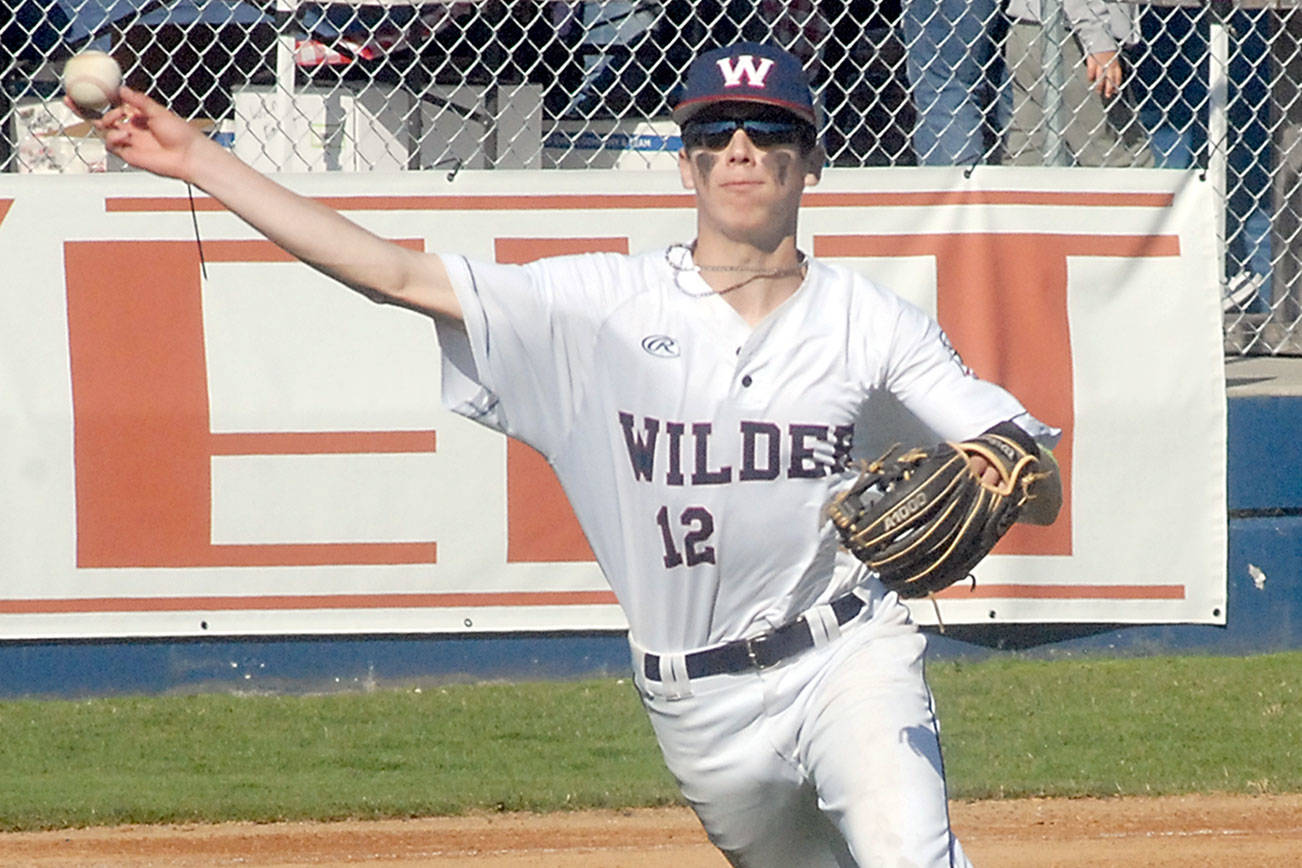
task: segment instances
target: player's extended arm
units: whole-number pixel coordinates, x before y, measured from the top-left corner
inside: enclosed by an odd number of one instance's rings
[[[122,86],[120,93],[121,103],[94,122],[104,136],[108,150],[132,166],[157,174],[193,183],[276,244],[304,262],[374,300],[399,305],[431,315],[459,320],[462,313],[443,263],[437,256],[409,250],[379,237],[318,202],[296,194],[248,166],[166,108],[144,94]]]

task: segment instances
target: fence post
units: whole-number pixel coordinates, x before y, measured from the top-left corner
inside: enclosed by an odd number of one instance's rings
[[[1064,137],[1066,122],[1062,95],[1066,79],[1066,72],[1062,47],[1068,36],[1061,0],[1043,0],[1042,11],[1042,29],[1044,48],[1042,53],[1045,79],[1044,98],[1044,144],[1043,163],[1047,166],[1065,166],[1070,164]]]
[[[299,0],[275,0],[276,24],[275,91],[273,101],[273,111],[282,134],[277,137],[280,146],[276,149],[277,153],[268,155],[275,160],[280,171],[287,170],[291,153],[294,147],[287,132],[292,128],[290,121],[292,113],[296,110],[294,97],[295,93],[295,38],[293,34],[292,23]]]
[[[1226,227],[1228,140],[1227,134],[1229,39],[1227,16],[1231,10],[1230,4],[1224,0],[1214,0],[1210,5],[1208,68],[1208,158],[1207,179],[1213,186],[1214,198],[1218,205],[1215,221],[1218,262],[1224,263],[1227,255]]]

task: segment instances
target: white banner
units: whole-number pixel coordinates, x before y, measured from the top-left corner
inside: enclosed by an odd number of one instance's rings
[[[437,347],[430,322],[409,312],[372,304],[284,255],[210,200],[197,196],[198,245],[185,186],[149,176],[0,176],[0,440],[0,639],[618,629],[625,624],[548,467],[534,452],[440,409]],[[1061,427],[1067,506],[1053,528],[1018,527],[978,569],[974,587],[953,587],[939,598],[945,622],[1225,622],[1225,399],[1212,192],[1190,172],[979,168],[970,175],[947,169],[833,170],[805,197],[801,248],[861,270],[935,314],[976,373],[1006,385],[1039,417]],[[424,250],[453,250],[484,260],[519,261],[576,250],[637,251],[692,237],[694,204],[673,173],[495,173],[284,176],[288,186],[326,202],[381,235]],[[915,608],[919,621],[935,621],[931,604]]]

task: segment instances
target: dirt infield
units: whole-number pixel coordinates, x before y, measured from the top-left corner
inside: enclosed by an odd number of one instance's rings
[[[0,862],[6,866],[262,866],[349,866],[364,862],[443,868],[719,868],[726,864],[708,844],[690,812],[666,809],[543,815],[516,814],[398,821],[309,824],[129,827],[0,835]],[[1236,868],[1297,864],[1302,857],[1302,795],[1264,796],[1194,796],[1144,799],[1012,800],[953,804],[954,823],[976,864],[1009,868],[1069,868],[1106,865],[1116,868],[1173,868],[1232,865]]]

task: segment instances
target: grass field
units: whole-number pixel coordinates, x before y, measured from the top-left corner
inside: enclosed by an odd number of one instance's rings
[[[677,797],[630,683],[610,679],[575,683],[466,685],[319,696],[173,696],[0,702],[0,829],[17,830],[135,822],[369,818],[451,814],[477,810],[543,810],[673,804]],[[932,663],[928,673],[940,708],[951,794],[955,798],[1211,792],[1302,792],[1302,653],[1235,658],[1195,657],[1042,662],[1008,658],[972,664]]]

